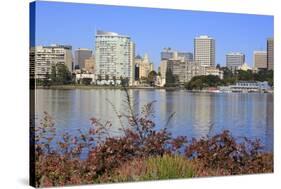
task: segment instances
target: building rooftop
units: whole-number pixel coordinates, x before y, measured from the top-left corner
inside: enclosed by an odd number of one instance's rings
[[[213,39],[213,38],[207,35],[200,35],[199,37],[195,37],[195,39]]]
[[[110,32],[99,30],[96,31],[96,36],[113,36],[128,37],[129,39],[129,36],[119,34],[114,32]]]
[[[245,55],[243,53],[239,52],[231,52],[227,53],[227,55]]]

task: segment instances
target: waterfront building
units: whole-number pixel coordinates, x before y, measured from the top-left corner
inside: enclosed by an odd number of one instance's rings
[[[171,70],[173,75],[176,77],[176,82],[183,83],[185,82],[186,67],[187,61],[183,61],[179,59],[171,59],[167,61],[167,69],[170,69]]]
[[[267,66],[268,70],[273,70],[274,68],[274,39],[272,38],[268,38],[267,41]]]
[[[186,70],[185,81],[183,82],[188,82],[195,76],[205,75],[206,71],[205,72],[206,68],[207,67],[201,66],[202,65],[198,62],[195,61],[191,62],[187,62],[186,66]]]
[[[91,82],[90,83],[92,84],[96,82],[95,79],[96,79],[95,74],[91,73],[79,73],[75,74],[75,81],[76,83],[80,83],[81,84],[83,79],[85,78],[90,79],[91,79]]]
[[[161,53],[161,60],[159,69],[161,76],[162,79],[165,80],[167,69],[167,64],[169,60],[170,62],[171,65],[171,60],[175,61],[178,64],[183,64],[179,62],[193,62],[193,54],[190,52],[184,52],[172,50],[171,48],[164,48],[162,52]],[[177,69],[177,66],[174,67]],[[176,70],[175,72],[177,72]]]
[[[202,66],[206,66],[206,67],[210,66],[215,67],[215,41],[213,38],[203,35],[205,36],[200,36],[195,38],[194,41],[194,60],[200,64]]]
[[[267,69],[267,52],[265,51],[254,51],[253,55],[253,59],[254,65],[257,70],[263,69]]]
[[[221,86],[220,89],[221,91],[234,92],[267,92],[271,90],[271,88],[268,83],[267,81],[259,82],[261,81],[240,81],[233,85],[225,86]]]
[[[167,65],[166,69],[170,69],[172,72],[172,73],[176,78],[176,82],[182,84],[183,84],[190,81],[193,78],[191,77],[202,75],[206,75],[206,67],[202,66],[197,62],[193,62],[180,60],[176,60],[170,59],[172,60],[167,60]]]
[[[121,79],[129,79],[129,85],[134,85],[135,72],[134,74],[135,68],[135,62],[134,64],[135,56],[135,46],[133,42],[129,36],[121,35],[117,33],[100,31],[97,31],[96,36],[95,62],[96,66],[95,73],[98,78],[99,82],[98,84],[108,84],[115,81],[119,84],[121,83]]]
[[[92,55],[92,50],[84,48],[79,48],[75,50],[74,55],[74,65],[76,66],[78,65],[81,70],[85,68],[85,60],[90,58]]]
[[[234,72],[236,70],[245,63],[245,55],[243,53],[237,52],[230,52],[232,53],[227,53],[226,56],[226,65],[230,70]]]
[[[89,58],[84,60],[84,65],[85,65],[83,70],[87,73],[94,73],[95,65],[95,58],[96,57],[92,56]]]
[[[73,67],[72,54],[72,47],[68,45],[64,45],[52,44],[54,45],[46,46],[40,46],[32,47],[30,50],[30,70],[31,78],[41,79],[45,79],[46,75],[51,73],[51,69],[53,65],[59,64],[63,64],[67,67],[70,72],[72,72]]]
[[[205,67],[205,71],[204,75],[212,75],[217,76],[221,79],[223,79],[223,71],[220,70],[214,67]]]

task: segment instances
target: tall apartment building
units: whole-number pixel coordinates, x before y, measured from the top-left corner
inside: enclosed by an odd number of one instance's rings
[[[267,52],[265,51],[254,51],[253,56],[253,61],[255,66],[254,67],[259,70],[260,69],[267,69]]]
[[[96,35],[96,39],[95,46],[96,46],[95,53],[95,58],[96,68],[95,72],[97,76],[98,76],[102,83],[106,83],[106,80],[117,80],[120,84],[121,78],[125,78],[129,79],[129,85],[133,85],[134,81],[135,73],[134,75],[135,67],[134,63],[135,55],[135,46],[130,37],[111,32],[97,31]]]
[[[233,52],[226,54],[226,65],[231,71],[235,71],[236,70],[245,63],[245,55],[243,53],[237,52]]]
[[[267,41],[267,66],[268,70],[273,70],[274,68],[274,39],[272,38],[268,38]]]
[[[51,74],[51,69],[53,65],[59,64],[63,64],[66,65],[69,71],[72,72],[73,67],[72,52],[72,47],[67,45],[60,45],[54,44],[56,45],[44,46],[40,46],[32,47],[30,50],[30,67],[31,77],[33,77],[37,79],[41,79],[45,78],[47,73]]]
[[[80,69],[81,69],[85,68],[85,60],[90,58],[92,55],[92,50],[84,48],[79,48],[75,50],[74,55],[74,62],[75,66],[78,65]]]
[[[215,66],[215,40],[212,38],[208,36],[199,36],[194,39],[194,58],[195,62],[200,62],[198,63],[202,66]]]

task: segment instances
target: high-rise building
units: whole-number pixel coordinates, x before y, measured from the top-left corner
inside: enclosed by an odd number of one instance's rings
[[[267,41],[267,66],[268,70],[273,70],[274,68],[274,39],[272,38],[268,38]]]
[[[109,80],[115,80],[120,83],[122,78],[123,79],[127,78],[129,81],[129,85],[133,85],[135,76],[134,72],[135,70],[135,66],[134,62],[135,56],[135,46],[130,37],[111,32],[97,31],[96,36],[96,41],[95,58],[96,68],[95,72],[101,82],[105,83]]]
[[[89,58],[84,60],[84,63],[85,65],[83,69],[85,71],[88,73],[94,73],[95,65],[95,58],[96,57],[92,56]]]
[[[30,50],[30,63],[31,77],[37,78],[38,79],[42,79],[46,77],[47,73],[51,74],[51,69],[53,65],[59,64],[63,64],[67,67],[70,72],[72,72],[73,67],[72,54],[72,47],[67,45],[61,45],[53,44],[55,45],[45,46],[40,46],[32,47]]]
[[[265,51],[254,51],[253,56],[253,61],[256,69],[267,69],[267,52]]]
[[[215,40],[212,38],[208,36],[199,36],[194,39],[194,60],[200,64],[202,66],[215,66]]]
[[[226,54],[226,66],[232,71],[234,71],[238,69],[238,67],[242,66],[245,62],[245,55],[243,53],[237,52],[233,52]]]
[[[74,63],[75,67],[77,64],[81,70],[84,68],[85,68],[85,60],[90,58],[92,55],[92,50],[84,48],[79,48],[75,50],[74,55],[75,55],[74,59]]]

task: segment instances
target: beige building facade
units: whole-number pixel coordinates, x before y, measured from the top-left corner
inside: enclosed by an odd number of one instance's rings
[[[70,72],[72,72],[73,67],[72,48],[71,46],[67,45],[62,45],[52,44],[54,45],[46,46],[40,46],[32,47],[30,50],[30,66],[31,76],[37,79],[41,79],[45,78],[47,73],[51,74],[51,69],[53,65],[59,64],[63,64],[67,67]]]
[[[267,69],[267,52],[265,51],[254,51],[253,56],[254,67],[259,70],[260,69]]]
[[[200,36],[195,38],[194,41],[194,58],[195,62],[197,62],[202,66],[207,66],[205,67],[211,66],[215,67],[215,41],[213,38],[203,35],[205,36]]]
[[[94,73],[95,67],[95,57],[93,56],[89,58],[84,60],[84,66],[85,64],[84,71],[86,71],[86,73]]]
[[[268,38],[267,41],[267,64],[268,70],[273,70],[274,68],[274,39],[272,38]]]

